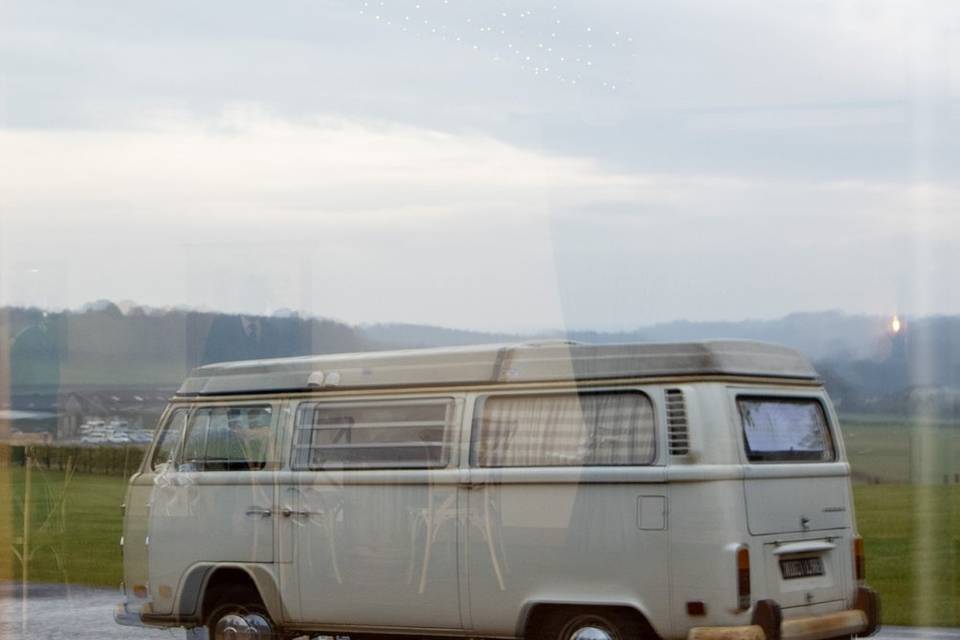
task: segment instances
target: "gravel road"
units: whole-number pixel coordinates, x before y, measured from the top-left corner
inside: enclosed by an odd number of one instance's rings
[[[113,622],[113,609],[119,598],[117,591],[82,587],[65,588],[61,585],[32,585],[29,590],[24,624],[23,603],[18,586],[0,583],[0,637],[4,640],[171,640],[185,640],[184,630],[171,631],[123,627]],[[877,638],[881,640],[960,640],[960,628],[926,628],[885,626]]]
[[[113,621],[113,610],[120,598],[118,591],[80,587],[66,588],[62,585],[30,585],[25,607],[18,585],[0,584],[0,639],[9,640],[168,640],[175,639],[184,640],[184,630],[172,631],[123,627]]]

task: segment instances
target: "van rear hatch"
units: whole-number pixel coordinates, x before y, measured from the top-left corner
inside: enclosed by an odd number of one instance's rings
[[[763,536],[762,545],[754,544],[755,553],[761,549],[768,592],[761,597],[774,597],[785,609],[844,599],[845,585],[851,582],[850,570],[852,521],[849,505],[848,465],[837,461],[837,451],[823,404],[819,397],[738,395],[737,400],[748,464],[745,471],[744,486],[748,531],[754,536]]]
[[[744,446],[748,462],[744,482],[749,531],[754,535],[813,531],[848,527],[850,522],[848,510],[848,470],[845,464],[836,462],[837,452],[822,402],[819,397],[738,395],[736,402],[741,421]]]
[[[818,475],[812,476],[809,467],[775,470],[795,474],[790,477],[773,478],[769,477],[752,477],[750,471],[744,482],[748,528],[752,535],[817,532],[835,529],[847,529],[851,527],[851,515],[847,509],[848,493],[848,483],[846,465],[834,463],[817,469]],[[766,475],[773,470],[765,469],[750,469],[757,475]],[[836,477],[822,477],[822,473],[837,473]]]

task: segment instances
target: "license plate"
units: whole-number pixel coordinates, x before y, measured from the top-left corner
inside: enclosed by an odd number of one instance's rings
[[[818,557],[812,557],[808,558],[782,559],[780,562],[781,571],[784,579],[793,579],[825,575],[824,571],[822,559]]]

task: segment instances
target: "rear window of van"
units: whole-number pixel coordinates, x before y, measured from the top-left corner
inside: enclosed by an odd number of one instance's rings
[[[835,450],[822,404],[816,399],[739,397],[737,402],[742,424],[744,440],[748,460],[752,462],[827,462],[835,460]]]
[[[497,396],[486,398],[479,410],[472,452],[472,463],[482,467],[650,465],[655,459],[655,426],[652,404],[647,396],[639,392],[592,392],[581,393]]]

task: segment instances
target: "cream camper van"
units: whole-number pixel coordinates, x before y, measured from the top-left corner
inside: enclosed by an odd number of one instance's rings
[[[795,351],[759,342],[597,345],[557,342],[294,358],[209,365],[196,369],[171,401],[141,468],[130,480],[123,527],[124,598],[115,615],[120,624],[194,628],[212,638],[290,638],[315,635],[520,638],[544,640],[674,639],[709,640],[816,640],[871,635],[879,626],[879,599],[864,584],[863,546],[855,527],[849,474],[836,415],[813,367]]]

